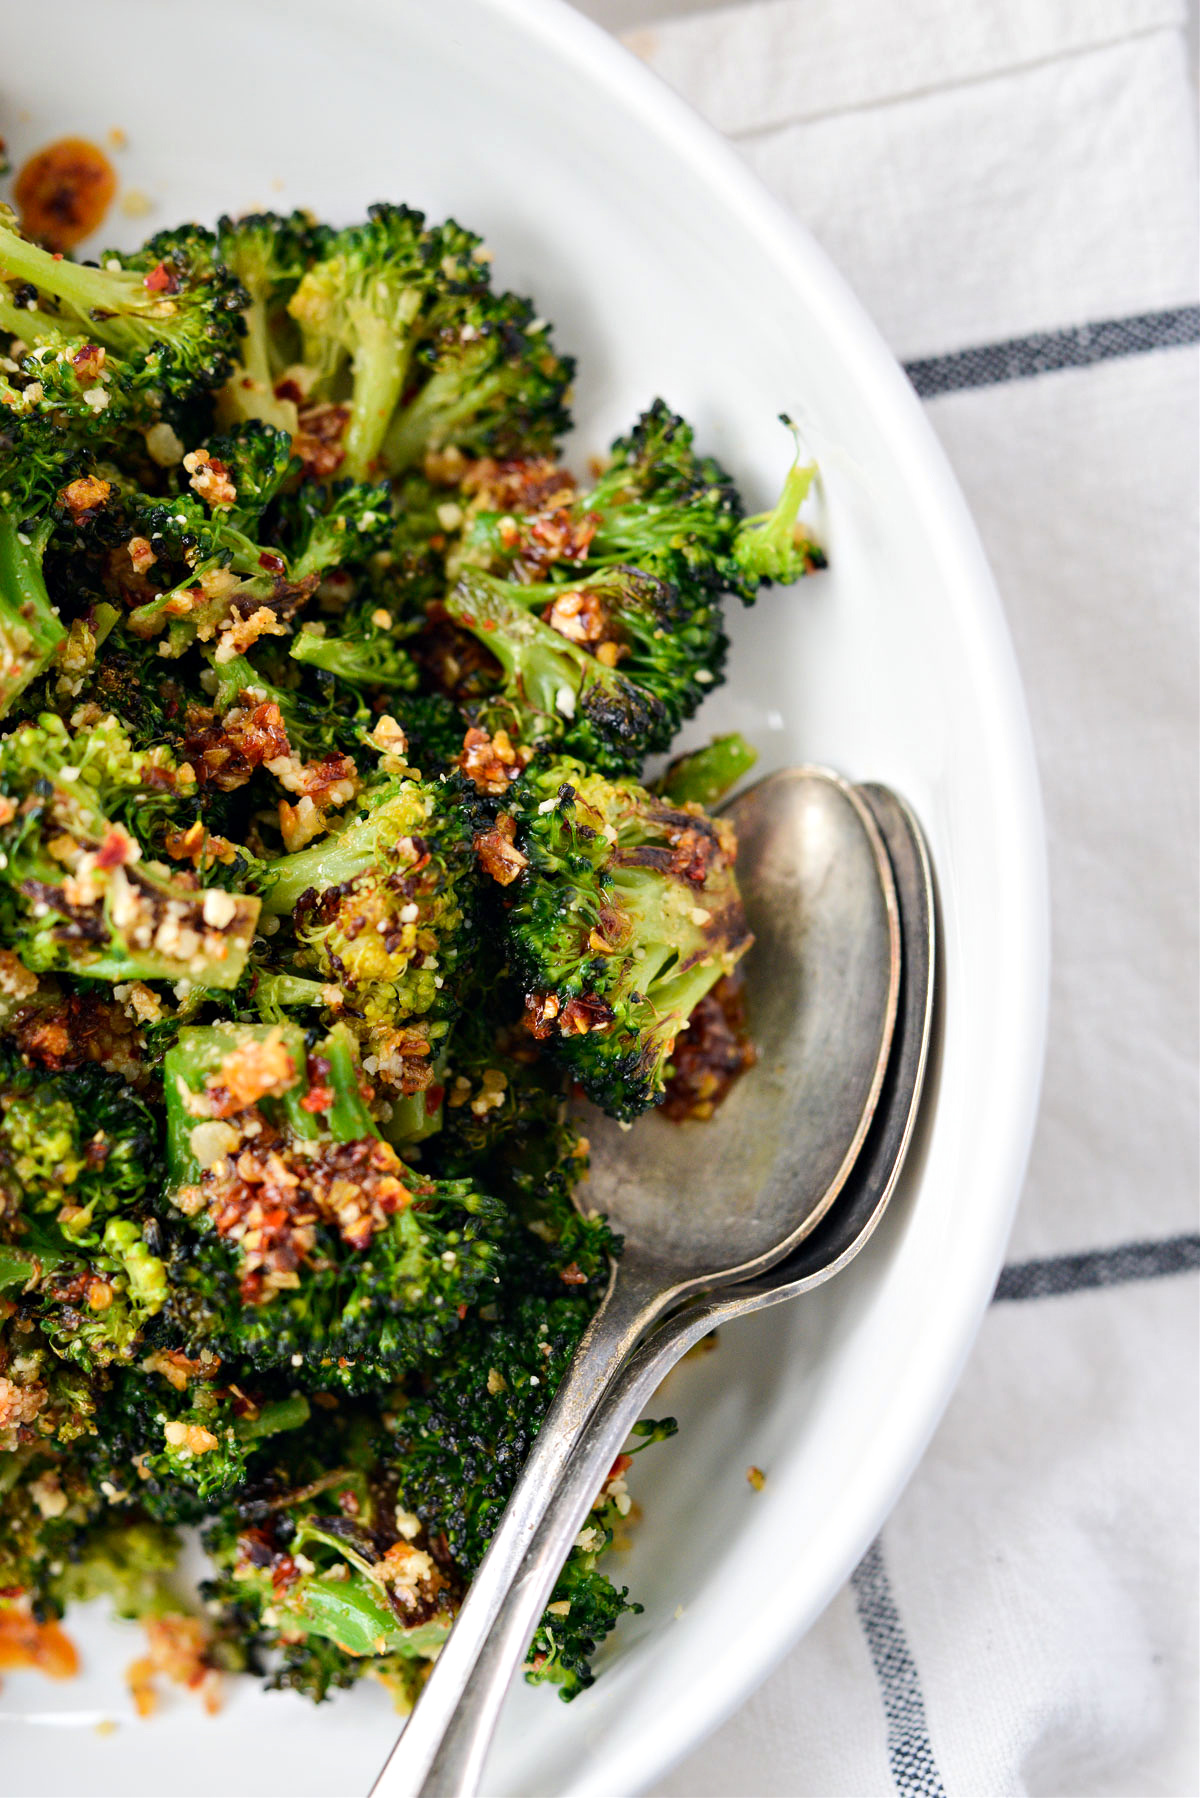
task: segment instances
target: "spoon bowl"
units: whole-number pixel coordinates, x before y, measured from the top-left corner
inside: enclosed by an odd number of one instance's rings
[[[620,1277],[644,1260],[683,1293],[716,1279],[739,1279],[789,1253],[824,1217],[857,1158],[875,1110],[892,1040],[900,979],[898,906],[891,869],[874,815],[856,790],[827,770],[797,767],[769,776],[725,808],[737,828],[739,880],[754,941],[743,965],[756,1066],[733,1085],[714,1120],[674,1122],[653,1111],[629,1128],[588,1106],[584,1126],[590,1147],[590,1172],[577,1197],[582,1208],[601,1210],[625,1242]]]

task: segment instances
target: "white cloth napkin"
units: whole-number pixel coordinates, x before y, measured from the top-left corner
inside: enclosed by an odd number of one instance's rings
[[[660,1798],[786,1794],[1189,1795],[1197,1793],[1197,1533],[1196,724],[1196,350],[1195,109],[1177,0],[755,0],[723,6],[582,0],[718,127],[831,253],[913,375],[973,508],[1006,605],[1029,696],[1048,814],[1055,928],[1051,1036],[1041,1123],[1006,1274],[961,1387],[916,1477],[849,1586],[754,1698],[657,1788]]]

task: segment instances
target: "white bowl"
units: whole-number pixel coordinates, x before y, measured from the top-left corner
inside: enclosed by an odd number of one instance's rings
[[[1025,1166],[1043,1056],[1048,918],[1039,801],[1025,713],[1003,617],[965,505],[914,395],[860,307],[814,244],[771,201],[722,142],[613,41],[556,0],[258,0],[206,0],[199,12],[144,0],[57,0],[50,55],[41,0],[7,0],[3,107],[16,159],[57,135],[129,133],[120,174],[155,200],[150,220],[114,219],[108,237],[132,241],[152,226],[234,210],[304,204],[337,221],[384,197],[452,213],[488,235],[500,280],[533,294],[578,359],[579,455],[599,448],[659,391],[696,423],[701,443],[729,463],[752,503],[770,503],[789,455],[777,412],[798,418],[822,468],[830,572],[733,618],[732,675],[690,734],[737,726],[759,743],[765,768],[809,758],[894,785],[911,800],[929,832],[941,892],[943,1028],[924,1141],[887,1225],[849,1275],[810,1299],[728,1330],[719,1352],[679,1372],[663,1404],[681,1417],[681,1440],[646,1455],[635,1484],[646,1515],[621,1573],[647,1608],[620,1627],[597,1686],[568,1708],[543,1691],[519,1690],[508,1709],[488,1781],[492,1793],[624,1794],[650,1781],[735,1706],[824,1607],[888,1514],[947,1403],[993,1286]],[[29,1721],[6,1731],[7,1787],[47,1793],[328,1794],[365,1790],[395,1727],[383,1693],[363,1688],[319,1709],[245,1685],[214,1722],[180,1699],[155,1720],[96,1737],[96,1717],[129,1715],[120,1670],[138,1649],[132,1628],[85,1617],[75,1628],[88,1670],[71,1688],[12,1677],[0,1707]],[[760,1494],[744,1478],[751,1461],[769,1475]]]

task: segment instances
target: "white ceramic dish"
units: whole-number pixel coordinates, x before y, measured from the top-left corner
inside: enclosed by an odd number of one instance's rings
[[[733,619],[732,678],[691,732],[738,726],[760,745],[764,768],[806,758],[892,783],[912,800],[930,835],[942,895],[942,1039],[924,1141],[886,1228],[847,1277],[801,1304],[730,1329],[719,1352],[679,1372],[664,1404],[681,1417],[681,1441],[647,1457],[637,1481],[646,1516],[623,1572],[647,1609],[622,1625],[599,1685],[570,1707],[523,1688],[511,1703],[488,1781],[493,1793],[615,1794],[635,1791],[695,1743],[750,1690],[837,1590],[893,1504],[947,1402],[994,1282],[1026,1160],[1041,1068],[1047,965],[1045,880],[1038,794],[1025,714],[1003,618],[965,506],[915,398],[859,306],[818,250],[767,198],[725,145],[619,47],[557,0],[288,0],[206,0],[201,13],[144,0],[57,0],[52,33],[71,53],[47,55],[47,12],[39,0],[7,0],[0,114],[16,157],[67,131],[103,140],[114,125],[128,133],[121,178],[154,200],[149,220],[112,219],[108,236],[132,241],[154,225],[255,207],[303,204],[337,220],[382,197],[453,213],[489,236],[501,280],[533,293],[579,361],[580,454],[603,446],[659,390],[686,413],[759,504],[772,498],[789,452],[775,414],[795,415],[822,466],[829,573]],[[245,1686],[214,1722],[180,1699],[155,1720],[96,1736],[100,1717],[129,1717],[120,1670],[138,1648],[129,1628],[86,1617],[75,1629],[88,1669],[71,1688],[14,1676],[4,1689],[6,1789],[44,1794],[351,1794],[365,1789],[395,1726],[383,1694],[363,1689],[320,1709]],[[743,1477],[750,1461],[768,1470],[761,1495]]]

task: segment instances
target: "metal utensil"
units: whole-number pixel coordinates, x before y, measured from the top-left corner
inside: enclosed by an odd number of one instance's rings
[[[904,803],[884,787],[860,788],[877,819],[892,861],[901,920],[902,970],[900,1004],[890,1061],[873,1124],[836,1204],[797,1250],[758,1279],[687,1302],[661,1322],[638,1349],[596,1407],[476,1662],[422,1792],[430,1798],[467,1798],[479,1789],[485,1759],[511,1680],[521,1664],[559,1572],[630,1429],[671,1367],[696,1343],[718,1326],[808,1292],[837,1275],[857,1256],[873,1234],[895,1190],[913,1135],[925,1079],[934,1015],[936,946],[934,896],[929,858],[920,828]]]
[[[864,1143],[886,1071],[897,1007],[900,975],[899,917],[890,863],[870,806],[844,781],[823,769],[804,768],[772,774],[729,808],[739,834],[738,870],[756,943],[746,961],[760,1062],[733,1090],[715,1123],[674,1125],[650,1115],[628,1132],[603,1120],[591,1129],[593,1173],[582,1198],[603,1209],[626,1243],[606,1296],[583,1338],[541,1429],[470,1591],[405,1730],[373,1789],[373,1798],[410,1798],[425,1790],[460,1789],[425,1784],[461,1694],[536,1529],[595,1408],[648,1327],[691,1294],[764,1274],[815,1229],[840,1190]]]

